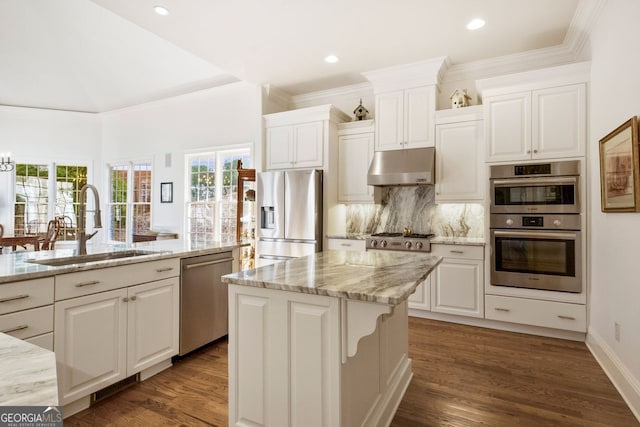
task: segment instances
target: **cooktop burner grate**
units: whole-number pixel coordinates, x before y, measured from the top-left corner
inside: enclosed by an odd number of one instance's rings
[[[380,232],[382,233],[377,233],[370,235],[373,237],[397,237],[418,238],[430,238],[434,237],[434,233],[427,234],[413,233],[403,237],[403,233],[395,232]]]

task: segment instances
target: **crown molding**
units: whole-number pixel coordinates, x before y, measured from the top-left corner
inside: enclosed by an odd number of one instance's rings
[[[262,96],[267,98],[271,101],[280,106],[286,110],[290,108],[292,103],[292,96],[285,91],[270,84],[264,84],[262,87]]]
[[[555,46],[466,63],[451,65],[444,77],[444,82],[451,82],[482,79],[503,75],[518,73],[530,70],[572,63],[583,57],[585,49],[588,45],[589,35],[608,0],[580,0],[562,44]]]
[[[267,127],[282,126],[307,122],[329,120],[335,122],[341,122],[350,121],[350,117],[336,107],[330,104],[304,108],[263,115],[263,119]]]
[[[362,73],[365,78],[371,82],[376,93],[412,87],[431,85],[438,85],[445,74],[449,64],[447,57],[443,56],[422,61],[394,66]]]
[[[355,84],[339,87],[326,90],[318,91],[292,96],[291,101],[292,105],[298,108],[332,102],[332,100],[342,97],[361,97],[370,95],[373,96],[373,85],[369,82]]]

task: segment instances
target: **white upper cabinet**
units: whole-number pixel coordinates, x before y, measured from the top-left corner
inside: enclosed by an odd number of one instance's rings
[[[459,203],[478,202],[484,199],[485,173],[483,160],[484,152],[484,140],[483,135],[484,129],[482,117],[483,106],[474,106],[461,109],[438,111],[436,115],[436,160],[435,201],[443,203]]]
[[[586,139],[586,83],[589,77],[590,63],[574,64],[478,81],[477,86],[484,88],[486,155],[487,162],[493,162],[581,157],[585,155]]]
[[[373,202],[373,187],[367,185],[367,178],[368,170],[374,154],[374,125],[373,120],[368,120],[339,124],[338,128],[338,201],[343,203],[356,202]]]
[[[268,169],[310,168],[323,166],[323,123],[320,121],[297,125],[276,127],[267,129],[267,155]]]
[[[323,168],[327,166],[329,154],[329,143],[332,137],[335,139],[335,124],[349,120],[349,116],[330,105],[324,105],[266,115],[264,117],[266,132],[266,170],[302,168]]]
[[[376,94],[376,150],[381,151],[434,146],[434,136],[435,86],[431,85]]]
[[[418,62],[362,73],[373,85],[375,96],[375,149],[379,151],[429,147],[435,147],[435,137],[434,118],[436,106],[436,88],[446,67],[446,56]]]

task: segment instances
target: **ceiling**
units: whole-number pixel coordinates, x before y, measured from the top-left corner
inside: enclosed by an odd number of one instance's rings
[[[580,0],[372,0],[364,3],[342,0],[74,0],[55,1],[31,0],[0,0],[0,104],[18,106],[92,112],[104,112],[239,80],[257,84],[269,84],[294,95],[364,82],[361,72],[447,55],[451,64],[462,64],[563,44]],[[487,23],[483,29],[466,31],[465,24],[474,17],[482,17]],[[159,16],[152,11],[157,3],[170,10],[169,16]],[[329,54],[338,55],[340,62],[328,65],[323,58]]]

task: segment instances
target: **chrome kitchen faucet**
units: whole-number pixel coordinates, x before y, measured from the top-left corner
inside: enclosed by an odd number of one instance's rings
[[[91,190],[94,196],[95,207],[94,222],[94,228],[102,228],[101,219],[100,204],[98,192],[95,186],[87,184],[80,190],[79,200],[80,202],[79,210],[78,227],[78,255],[86,255],[86,242],[92,238],[98,231],[98,230],[87,236],[85,228],[86,202],[86,193],[87,189]]]

